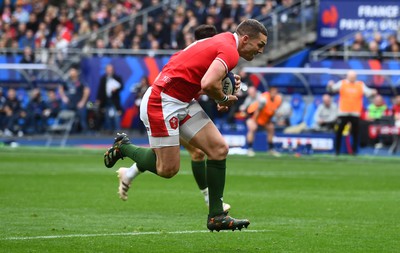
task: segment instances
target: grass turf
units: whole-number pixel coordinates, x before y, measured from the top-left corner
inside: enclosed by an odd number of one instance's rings
[[[134,183],[126,203],[117,198],[117,179],[114,170],[104,168],[101,151],[76,149],[17,148],[0,148],[0,252],[400,252],[400,177],[399,158],[313,156],[296,158],[287,156],[278,159],[261,154],[253,158],[241,156],[230,156],[228,160],[227,182],[225,189],[225,201],[232,205],[231,213],[233,217],[250,219],[251,223],[248,230],[214,233],[206,231],[207,208],[191,174],[189,157],[183,153],[180,173],[172,179],[161,179],[149,173],[141,175]],[[131,163],[128,158],[116,164],[127,166]]]

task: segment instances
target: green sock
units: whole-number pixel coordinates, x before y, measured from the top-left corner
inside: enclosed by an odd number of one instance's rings
[[[136,146],[132,144],[124,144],[126,145],[121,145],[121,153],[125,156],[129,157],[130,158],[137,163],[137,168],[142,172],[146,171],[146,170],[151,172],[155,174],[157,174],[156,165],[156,156],[154,152],[151,148],[145,148]]]
[[[226,159],[222,160],[207,160],[206,167],[207,165],[207,180],[209,192],[209,216],[212,217],[223,213],[223,195],[225,183],[226,165]]]
[[[207,188],[206,170],[205,166],[206,166],[204,159],[203,161],[191,161],[192,169],[194,177],[198,186],[200,190],[205,190],[203,189]]]

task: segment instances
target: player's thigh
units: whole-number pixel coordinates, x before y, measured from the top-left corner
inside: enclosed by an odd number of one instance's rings
[[[246,120],[246,123],[248,130],[253,132],[256,131],[258,126],[257,127],[257,122],[252,118],[250,118]]]
[[[187,109],[187,114],[186,118],[182,120],[180,126],[179,131],[181,139],[182,139],[189,143],[190,141],[197,133],[199,131],[207,124],[212,121],[210,119],[203,109],[199,104],[197,101],[192,101],[189,105]]]
[[[210,121],[202,128],[197,132],[195,136],[191,139],[189,143],[194,146],[200,149],[207,155],[209,160],[222,160],[226,158],[229,148],[222,135],[216,127],[213,122]]]
[[[265,129],[266,129],[268,133],[273,133],[274,131],[274,124],[270,121],[265,125]]]
[[[183,147],[188,151],[190,155],[192,160],[195,161],[203,161],[205,158],[205,153],[201,150],[188,143],[185,139],[181,138],[180,137],[180,142]]]

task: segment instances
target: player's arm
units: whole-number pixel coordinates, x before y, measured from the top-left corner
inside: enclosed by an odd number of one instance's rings
[[[362,84],[363,88],[363,93],[368,97],[374,96],[378,94],[377,90],[375,89],[370,88],[364,83]]]
[[[78,108],[83,108],[86,104],[87,100],[88,101],[90,93],[90,88],[87,86],[85,86],[83,92],[82,98],[81,99],[78,103]]]
[[[227,70],[226,66],[219,60],[214,60],[203,77],[201,81],[201,87],[205,94],[216,101],[218,101],[217,103],[222,106],[230,106],[239,99],[235,95],[225,95],[222,90],[222,79],[226,76]]]
[[[234,74],[235,80],[235,90],[234,94],[237,95],[241,87],[241,76],[236,74]]]
[[[339,91],[341,87],[342,83],[342,81],[341,80],[335,83],[334,81],[330,80],[327,85],[327,91],[330,92],[334,92],[334,93]]]
[[[63,103],[67,104],[69,101],[68,97],[66,95],[65,90],[63,85],[60,85],[58,90],[59,92],[60,97]]]

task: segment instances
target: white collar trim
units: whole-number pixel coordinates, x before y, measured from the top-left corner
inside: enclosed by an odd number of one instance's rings
[[[234,33],[233,35],[235,39],[237,48],[238,48],[239,42],[239,38],[237,33]]]

